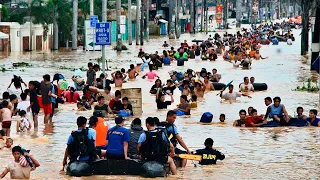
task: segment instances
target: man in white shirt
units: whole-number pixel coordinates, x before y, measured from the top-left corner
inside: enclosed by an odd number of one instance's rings
[[[229,91],[224,93],[223,94],[224,89],[220,92],[220,96],[222,99],[229,100],[236,100],[237,97],[246,96],[249,98],[250,98],[252,97],[246,94],[243,94],[239,92],[234,92],[233,89],[234,88],[233,85],[230,85],[228,89],[229,89]]]
[[[248,77],[244,77],[244,84],[243,82],[240,86],[240,92],[248,92],[253,91],[254,93],[254,88],[252,84],[250,84],[249,79]]]
[[[27,100],[27,94],[23,93],[20,95],[22,101],[18,103],[16,110],[17,112],[20,111],[25,110],[23,111],[27,112],[27,115],[30,111],[30,107],[29,109],[30,103],[31,102]]]

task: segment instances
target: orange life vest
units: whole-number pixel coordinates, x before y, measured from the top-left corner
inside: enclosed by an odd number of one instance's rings
[[[106,144],[106,140],[108,129],[108,125],[102,117],[98,117],[98,121],[96,127],[94,128],[96,131],[96,144],[97,148],[99,146],[105,146]]]

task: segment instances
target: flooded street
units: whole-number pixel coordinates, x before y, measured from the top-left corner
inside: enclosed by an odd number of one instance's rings
[[[306,63],[300,55],[300,30],[293,30],[296,40],[291,47],[282,42],[277,46],[270,45],[262,47],[260,52],[263,57],[268,56],[265,60],[253,61],[252,69],[246,70],[239,68],[233,68],[232,64],[222,60],[221,55],[216,62],[205,61],[197,62],[190,60],[182,67],[177,67],[175,62],[170,66],[165,66],[156,72],[164,83],[169,77],[168,70],[184,71],[189,68],[198,71],[205,67],[209,72],[215,67],[222,76],[221,82],[226,84],[232,80],[236,91],[245,76],[254,76],[258,83],[268,83],[268,91],[254,92],[251,99],[242,96],[236,103],[222,102],[216,91],[205,94],[205,99],[198,103],[198,108],[191,111],[191,117],[178,117],[175,124],[178,128],[179,133],[190,149],[195,150],[203,147],[203,141],[210,136],[214,141],[214,147],[226,155],[226,159],[214,166],[194,167],[190,161],[185,169],[179,169],[177,176],[170,176],[166,179],[315,179],[319,178],[320,158],[320,128],[311,127],[243,128],[232,127],[233,121],[238,119],[238,113],[240,109],[246,109],[251,106],[258,110],[258,114],[264,114],[266,110],[264,98],[268,96],[273,97],[280,96],[289,114],[293,116],[298,106],[303,106],[306,116],[311,108],[318,108],[319,94],[294,91],[292,90],[311,77],[310,64]],[[20,145],[31,150],[42,166],[31,174],[31,179],[71,179],[60,172],[67,139],[71,132],[77,128],[76,118],[81,115],[88,117],[92,115],[92,112],[78,112],[75,104],[59,105],[59,109],[53,119],[52,127],[43,127],[43,113],[40,113],[39,122],[39,130],[21,138],[15,131],[16,120],[11,128],[11,135],[14,141],[14,145]],[[101,52],[86,52],[79,49],[77,52],[68,51],[38,54],[13,55],[0,61],[6,68],[11,67],[13,62],[29,62],[33,67],[15,69],[0,73],[0,92],[5,91],[14,74],[22,77],[25,82],[32,80],[42,80],[42,75],[59,73],[63,74],[70,84],[73,73],[69,68],[77,68],[86,67],[90,59],[100,57]],[[143,103],[143,114],[141,118],[144,124],[146,116],[157,116],[161,121],[165,120],[166,111],[157,111],[155,97],[148,93],[153,83],[139,76],[137,81],[125,83],[123,87],[142,87]],[[106,58],[111,60],[108,64],[111,70],[123,68],[128,69],[130,64],[134,64],[140,46],[128,46],[130,50],[119,54],[107,47]],[[192,39],[207,39],[208,35],[202,34],[191,35],[183,34],[178,41],[168,41],[166,37],[162,38],[152,39],[142,49],[149,54],[158,51],[161,55],[163,48],[159,48],[166,39],[170,45],[178,47],[185,38],[190,45]],[[0,150],[0,171],[2,171],[8,162],[12,160],[11,152],[7,150]],[[213,112],[215,124],[205,125],[198,123],[203,112]],[[140,177],[128,176],[96,176],[80,179],[140,179]],[[179,102],[180,91],[176,90],[174,94],[175,103],[167,108],[174,109]],[[226,124],[217,123],[220,113],[226,114]],[[129,127],[131,122],[127,121],[125,127]],[[110,120],[110,124],[114,125],[114,121]],[[111,71],[107,71],[110,77]]]

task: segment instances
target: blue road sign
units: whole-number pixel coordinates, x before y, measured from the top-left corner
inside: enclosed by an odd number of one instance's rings
[[[95,24],[99,22],[98,17],[99,16],[94,15],[92,16],[90,16],[90,27],[94,27],[97,25]]]
[[[111,23],[109,22],[104,22],[100,23],[96,23],[96,40],[95,44],[98,45],[111,45]]]

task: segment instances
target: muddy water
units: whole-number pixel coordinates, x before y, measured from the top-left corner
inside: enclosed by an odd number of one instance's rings
[[[228,62],[223,62],[221,58],[215,62],[202,62],[196,63],[192,61],[186,62],[184,67],[177,67],[175,64],[169,67],[165,67],[157,72],[163,81],[169,78],[168,71],[173,70],[182,71],[191,68],[197,71],[204,67],[209,70],[216,68],[222,76],[221,81],[225,83],[234,80],[235,85],[241,83],[244,76],[254,76],[257,82],[266,82],[269,87],[268,91],[262,92],[255,92],[252,99],[241,97],[237,103],[222,102],[215,91],[205,94],[205,100],[198,103],[198,109],[191,112],[191,117],[178,117],[176,122],[179,132],[190,149],[196,149],[202,147],[205,138],[210,137],[215,141],[214,147],[226,154],[226,159],[215,166],[194,167],[190,162],[184,170],[180,170],[177,176],[171,176],[166,179],[212,179],[216,178],[223,179],[315,179],[319,177],[319,167],[320,155],[319,150],[320,132],[319,128],[257,128],[253,129],[232,127],[232,121],[238,118],[238,111],[253,106],[261,113],[265,113],[264,97],[269,96],[280,96],[288,111],[292,116],[297,106],[303,106],[305,111],[318,106],[318,94],[291,91],[300,83],[311,77],[309,66],[299,55],[299,32],[295,32],[296,38],[294,45],[290,47],[283,43],[278,46],[262,46],[261,55],[270,57],[266,60],[254,61],[251,70],[234,69]],[[66,105],[60,105],[59,110],[55,115],[53,124],[47,128],[43,126],[43,115],[40,116],[40,127],[38,132],[33,132],[29,135],[20,136],[14,132],[15,122],[12,128],[12,135],[15,145],[19,144],[32,150],[42,166],[32,173],[32,178],[39,179],[69,179],[69,177],[60,172],[62,161],[67,139],[71,131],[76,129],[76,118],[81,115],[89,117],[92,112],[77,112],[75,103]],[[10,67],[12,62],[19,62],[24,61],[32,64],[32,68],[20,68],[0,74],[0,88],[1,92],[6,89],[13,74],[21,75],[25,81],[34,80],[41,80],[41,76],[45,73],[53,74],[58,72],[64,74],[67,79],[71,79],[72,71],[59,68],[63,66],[69,68],[76,68],[85,67],[89,59],[100,57],[100,52],[86,52],[80,51],[74,52],[66,51],[54,53],[13,55],[8,58],[1,60],[1,64]],[[161,120],[165,120],[166,111],[157,111],[154,97],[149,94],[149,89],[153,83],[139,77],[136,82],[125,83],[123,87],[141,87],[143,91],[143,111],[142,120],[149,116],[157,116]],[[131,46],[129,51],[119,54],[107,48],[107,58],[110,59],[109,69],[122,68],[128,68],[137,54],[139,46]],[[210,110],[214,115],[214,121],[217,122],[220,113],[226,114],[226,124],[215,123],[204,125],[197,123],[203,113]],[[160,48],[165,38],[151,39],[144,47],[145,52],[152,53],[157,50],[161,53],[164,49]],[[0,155],[0,170],[13,158],[8,150],[1,150]],[[140,179],[140,177],[120,176],[95,176],[94,179]],[[193,39],[203,39],[207,37],[203,34],[192,35],[182,35],[181,40],[187,39],[189,43]],[[180,93],[175,91],[175,103],[169,107],[173,109],[178,102]],[[169,44],[179,46],[179,41],[168,41]],[[125,123],[128,127],[130,122]]]

